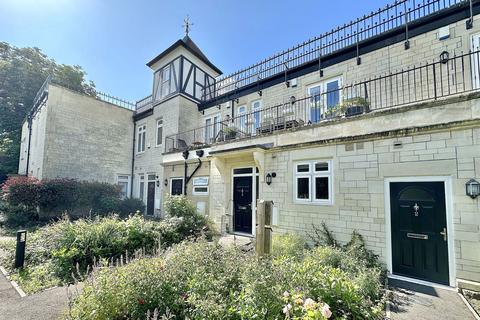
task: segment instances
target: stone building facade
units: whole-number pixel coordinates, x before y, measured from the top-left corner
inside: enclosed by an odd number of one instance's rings
[[[326,224],[341,242],[347,242],[354,230],[365,238],[368,247],[378,254],[388,267],[391,276],[452,286],[467,286],[480,282],[480,199],[473,194],[474,183],[467,189],[467,183],[480,179],[480,58],[480,2],[456,0],[448,2],[436,1],[415,5],[409,0],[399,2],[331,31],[229,76],[220,77],[221,73],[188,36],[178,41],[147,64],[153,72],[153,94],[137,102],[135,112],[116,108],[117,117],[109,117],[108,132],[118,138],[90,136],[92,148],[67,157],[46,147],[35,147],[35,136],[46,135],[37,142],[62,139],[71,146],[71,137],[86,134],[72,129],[59,130],[55,134],[63,137],[47,138],[57,124],[49,122],[49,107],[38,113],[31,127],[31,168],[28,173],[42,177],[65,176],[113,181],[116,174],[129,175],[129,196],[141,198],[147,205],[146,214],[162,216],[164,196],[182,194],[190,198],[200,212],[209,216],[222,232],[255,236],[257,199],[272,200],[273,204],[273,233],[310,233],[314,225]],[[85,160],[96,151],[108,149],[116,158],[98,154],[98,162]],[[71,105],[83,106],[87,102],[76,100]],[[76,116],[80,131],[84,119]],[[20,171],[25,172],[25,162],[20,162]],[[25,124],[23,142],[28,140]],[[409,10],[395,11],[401,5]],[[51,91],[47,103],[55,98]],[[102,104],[98,109],[113,108]]]

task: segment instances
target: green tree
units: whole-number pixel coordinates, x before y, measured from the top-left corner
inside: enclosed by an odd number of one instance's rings
[[[40,88],[48,75],[52,75],[55,82],[76,91],[91,95],[96,95],[94,82],[87,82],[85,78],[86,72],[78,65],[72,66],[58,63],[44,54],[39,48],[18,48],[5,42],[0,42],[0,166],[0,183],[10,173],[17,173],[22,124],[32,107],[33,101],[37,92]]]

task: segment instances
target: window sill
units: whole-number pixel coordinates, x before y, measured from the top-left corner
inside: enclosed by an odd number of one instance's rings
[[[307,200],[303,201],[298,199],[294,199],[294,204],[302,205],[325,206],[332,206],[334,205],[333,201],[311,201]]]

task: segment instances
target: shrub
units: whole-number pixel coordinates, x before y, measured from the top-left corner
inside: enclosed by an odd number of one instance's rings
[[[127,212],[133,207],[141,208],[138,201],[134,202],[120,199],[120,191],[119,186],[105,183],[85,181],[79,181],[71,179],[55,179],[39,181],[33,178],[21,177],[11,177],[2,185],[2,194],[9,207],[4,211],[11,212],[16,216],[12,221],[19,220],[21,223],[21,217],[17,214],[22,210],[28,212],[39,211],[39,218],[44,220],[57,219],[67,212],[70,216],[105,215],[112,212],[119,213],[123,216],[128,216]],[[27,214],[23,217],[28,219],[31,215]],[[137,210],[130,212],[128,213],[133,213]]]
[[[87,272],[89,267],[102,258],[106,258],[110,261],[125,260],[127,254],[131,255],[140,249],[143,254],[153,254],[161,247],[165,248],[181,241],[188,237],[200,237],[203,232],[211,236],[212,232],[204,232],[204,228],[208,225],[208,219],[196,220],[187,216],[182,219],[174,217],[159,221],[147,220],[138,214],[122,221],[118,216],[98,217],[91,219],[81,219],[71,222],[66,216],[58,222],[49,225],[29,234],[27,238],[25,271],[16,275],[20,284],[30,282],[44,283],[43,285],[26,287],[27,289],[35,287],[34,292],[49,286],[54,282],[68,283],[72,281],[72,272],[81,276]],[[10,247],[1,264],[11,268],[14,260],[14,247]],[[196,224],[192,226],[190,222],[195,220]],[[45,276],[54,275],[54,279]]]
[[[278,257],[282,256],[291,257],[299,256],[303,254],[304,250],[307,246],[305,239],[301,236],[296,234],[286,234],[282,235],[274,235],[272,241],[272,255]]]
[[[131,214],[134,214],[138,212],[140,213],[144,213],[145,209],[145,205],[141,199],[133,198],[126,198],[119,202],[117,214],[118,213],[121,217],[126,217]]]
[[[382,315],[383,293],[376,268],[368,269],[360,264],[357,268],[343,268],[355,260],[339,248],[324,247],[304,251],[303,258],[283,256],[279,259],[271,257],[258,259],[253,253],[246,253],[234,247],[224,248],[215,243],[199,241],[178,244],[155,258],[139,259],[125,266],[98,269],[86,282],[83,293],[74,300],[66,319],[145,319],[149,311],[156,311],[160,316],[169,314],[177,319],[303,319],[374,319]],[[380,290],[370,296],[360,285],[365,277],[377,283]]]

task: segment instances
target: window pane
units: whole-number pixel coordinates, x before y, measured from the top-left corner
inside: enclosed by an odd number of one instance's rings
[[[338,80],[327,83],[327,89],[326,87],[327,93],[327,98],[326,96],[327,104],[327,108],[331,108],[338,105],[339,103],[339,84]]]
[[[297,166],[297,172],[309,172],[309,164],[300,164],[298,165]]]
[[[319,163],[315,163],[315,170],[316,172],[321,171],[328,171],[328,162],[317,162]]]
[[[129,182],[118,182],[119,187],[120,185],[121,192],[120,190],[121,196],[122,198],[126,198],[127,197],[128,183]]]
[[[142,133],[141,146],[141,150],[142,152],[145,151],[145,140],[146,136],[145,132]]]
[[[252,173],[252,168],[242,168],[238,169],[234,169],[234,174],[245,174]]]
[[[163,140],[163,129],[162,127],[158,127],[157,130],[157,145],[158,145],[162,144]]]
[[[309,199],[309,178],[297,178],[297,198],[300,199]]]
[[[156,175],[148,175],[148,180],[156,180]]]
[[[139,198],[143,200],[144,198],[144,183],[145,182],[141,181],[139,187]]]
[[[183,193],[183,180],[181,179],[172,179],[171,182],[171,195],[182,195]]]
[[[315,199],[320,200],[328,200],[329,198],[329,190],[328,177],[316,177],[315,180]]]

